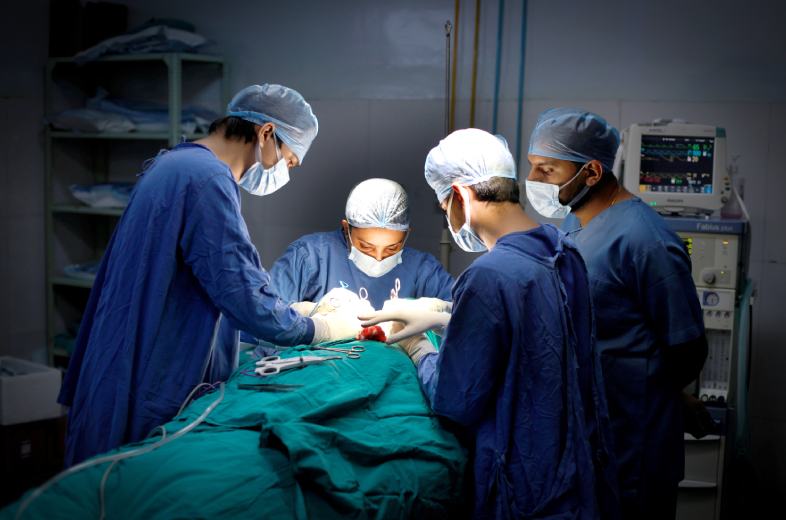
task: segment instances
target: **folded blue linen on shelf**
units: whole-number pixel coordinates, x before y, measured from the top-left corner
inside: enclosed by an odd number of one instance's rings
[[[131,182],[111,182],[109,183],[99,183],[84,185],[72,185],[69,188],[74,197],[86,204],[92,207],[101,208],[124,208],[127,204],[135,183]]]

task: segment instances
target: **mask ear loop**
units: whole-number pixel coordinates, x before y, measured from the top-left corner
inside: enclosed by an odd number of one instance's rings
[[[448,202],[446,218],[448,222],[448,226],[451,233],[455,233],[452,228],[452,225],[450,221],[450,214],[452,205],[453,197],[455,192],[451,189],[451,194]]]
[[[462,186],[458,186],[460,192],[464,200],[464,209],[465,225],[471,229],[471,219],[469,211],[468,197],[466,193],[466,188]],[[463,188],[465,191],[461,191]]]
[[[352,254],[352,247],[353,245],[351,239],[351,235],[349,229],[349,224],[347,224],[347,227],[345,231],[346,235],[347,246],[348,250],[348,254]]]
[[[587,163],[582,166],[582,167],[574,176],[573,178],[566,183],[559,187],[560,192],[564,187],[565,187],[572,183],[581,173],[584,169],[588,163]]]

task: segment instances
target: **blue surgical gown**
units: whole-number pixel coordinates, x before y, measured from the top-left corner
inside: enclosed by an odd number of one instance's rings
[[[428,354],[418,363],[418,378],[435,411],[467,427],[474,444],[475,518],[599,518],[602,510],[607,518],[619,515],[613,442],[598,356],[595,350],[591,305],[586,268],[571,239],[548,223],[534,229],[502,236],[488,253],[478,259],[458,278],[453,290],[453,312],[438,353]]]
[[[312,322],[285,306],[269,288],[269,276],[261,267],[258,254],[251,242],[241,213],[238,187],[229,167],[204,146],[185,142],[158,157],[138,181],[104,255],[85,313],[58,401],[71,407],[67,427],[65,467],[125,444],[143,439],[152,429],[172,419],[191,390],[206,379],[214,358],[237,359],[237,341],[225,343],[216,340],[219,322],[225,320],[234,327],[286,346],[312,342],[314,331]]]
[[[375,309],[380,310],[394,287],[397,278],[401,284],[399,298],[410,298],[431,297],[449,301],[454,280],[433,255],[405,247],[402,254],[402,262],[385,275],[375,278],[365,274],[348,258],[349,253],[342,229],[327,233],[317,233],[305,236],[291,244],[270,270],[271,285],[285,302],[316,301],[332,289],[341,286],[340,282],[346,283],[349,290],[358,293],[363,286],[368,292],[368,301]]]
[[[596,330],[620,470],[619,481],[621,498],[640,498],[675,485],[684,478],[684,429],[680,404],[663,358],[663,348],[696,339],[704,333],[703,317],[691,271],[691,261],[683,242],[658,214],[638,198],[615,204],[598,215],[582,229],[576,216],[568,215],[562,226],[574,240],[586,261],[596,316]]]

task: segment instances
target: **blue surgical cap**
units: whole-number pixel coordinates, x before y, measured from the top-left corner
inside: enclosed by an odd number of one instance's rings
[[[358,228],[384,228],[396,231],[407,231],[410,226],[410,207],[408,197],[402,186],[391,180],[374,178],[364,181],[355,186],[348,196],[345,215],[348,222],[351,226]]]
[[[573,108],[548,109],[541,114],[531,138],[528,154],[584,163],[594,160],[600,161],[606,171],[611,171],[614,163],[620,140],[618,131],[601,117],[589,111]]]
[[[515,162],[504,139],[500,136],[496,136],[482,130],[472,128],[455,131],[440,142],[441,143],[430,151],[425,164],[425,177],[441,202],[450,194],[452,185],[469,186],[484,182],[496,177],[517,179]]]
[[[235,96],[228,106],[226,115],[240,118],[261,125],[271,123],[275,125],[275,133],[283,143],[287,145],[298,158],[301,164],[306,154],[318,132],[318,122],[312,111],[310,106],[298,92],[283,86],[266,84],[261,86],[256,85],[245,88]]]

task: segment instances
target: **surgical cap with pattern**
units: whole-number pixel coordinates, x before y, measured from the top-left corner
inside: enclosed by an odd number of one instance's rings
[[[455,131],[440,142],[441,143],[430,151],[425,164],[425,177],[441,202],[450,194],[452,185],[469,186],[490,180],[495,177],[516,179],[516,165],[505,140],[500,136],[496,136],[482,130],[472,128]]]
[[[611,171],[614,163],[620,140],[618,131],[601,117],[589,111],[573,108],[548,109],[541,114],[531,138],[528,154],[533,155],[584,163],[594,160],[600,161],[606,171]]]
[[[358,228],[383,228],[398,231],[407,231],[410,226],[410,209],[408,197],[402,186],[391,180],[375,178],[361,182],[353,188],[348,197],[345,210],[346,219],[351,226]]]
[[[318,122],[312,111],[311,107],[297,91],[282,86],[265,84],[251,86],[244,89],[235,96],[228,106],[226,115],[240,118],[261,125],[271,123],[275,125],[275,133],[278,137],[298,158],[301,164],[318,132]]]

